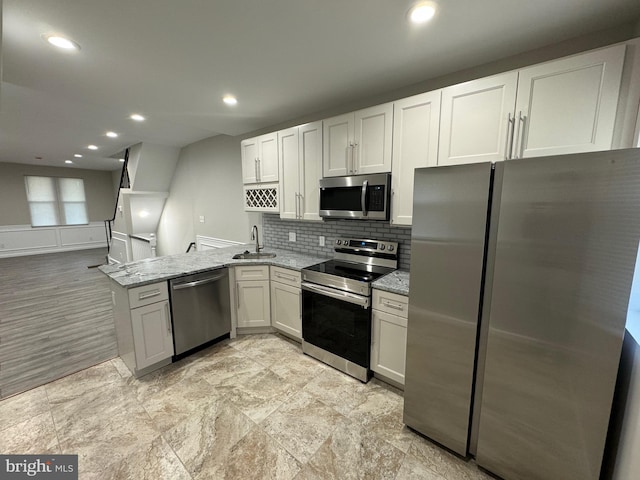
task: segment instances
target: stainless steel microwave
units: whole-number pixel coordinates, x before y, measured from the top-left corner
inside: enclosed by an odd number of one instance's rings
[[[364,219],[377,220],[389,220],[391,175],[387,173],[379,174],[361,175],[324,178],[320,180],[320,216],[327,218]]]

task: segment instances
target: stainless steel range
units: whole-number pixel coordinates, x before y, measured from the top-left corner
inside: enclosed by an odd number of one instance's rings
[[[398,247],[397,242],[359,239],[337,239],[334,246],[335,255],[334,259],[302,269],[302,316],[303,352],[332,366],[366,383],[370,377],[371,313],[371,282],[397,269]]]

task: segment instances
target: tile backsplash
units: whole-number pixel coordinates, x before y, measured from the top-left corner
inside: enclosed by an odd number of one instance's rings
[[[372,221],[328,219],[321,222],[315,222],[280,219],[278,214],[265,214],[263,216],[263,242],[266,247],[280,248],[327,257],[333,257],[334,253],[333,249],[335,240],[339,238],[359,238],[394,241],[399,243],[399,268],[403,270],[409,270],[411,250],[411,227],[392,227],[386,222]],[[325,236],[325,247],[319,246],[319,236]],[[296,242],[289,241],[289,233],[296,233]]]

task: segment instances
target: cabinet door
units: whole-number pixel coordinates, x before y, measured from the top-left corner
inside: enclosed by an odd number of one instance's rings
[[[278,147],[277,132],[271,133],[258,137],[258,182],[277,182],[279,177],[278,172]]]
[[[238,327],[261,327],[270,325],[270,298],[269,281],[264,280],[258,281],[249,281],[237,282],[236,290],[238,302],[237,306],[238,310]]]
[[[391,224],[398,225],[412,225],[412,219],[414,176],[414,168],[437,166],[439,123],[441,92],[437,91],[415,96],[394,102],[393,156],[392,165],[392,181]]]
[[[301,289],[277,282],[271,282],[271,318],[273,327],[298,339],[302,340],[301,325]]]
[[[145,368],[168,358],[174,354],[171,320],[169,312],[169,305],[168,301],[162,301],[141,307],[132,309],[131,316],[136,364],[138,370]]]
[[[576,153],[611,149],[626,45],[611,47],[546,63],[521,70],[519,75],[514,158]]]
[[[303,220],[321,220],[319,213],[319,182],[322,176],[322,122],[320,121],[303,125],[299,127],[299,152],[300,166],[299,177],[300,188],[299,192],[300,196],[299,214]]]
[[[351,174],[362,174],[383,173],[391,171],[393,112],[393,103],[386,103],[355,112],[354,153],[354,163]]]
[[[323,121],[323,177],[342,176],[347,175],[351,173],[353,168],[353,146],[354,114],[350,113],[328,119]]]
[[[249,138],[251,139],[246,139],[241,142],[241,149],[243,184],[255,183],[258,181],[257,172],[258,146],[257,138]]]
[[[394,315],[375,310],[372,310],[372,338],[371,361],[371,369],[375,372],[379,373],[392,380],[404,385],[407,330],[407,319]]]
[[[300,217],[299,206],[299,150],[298,146],[299,138],[298,126],[278,132],[278,152],[281,172],[280,181],[280,218],[287,219],[296,219]]]
[[[518,72],[511,72],[468,82],[443,89],[440,128],[438,165],[451,165],[504,160],[510,147],[513,124],[512,120],[515,104]]]

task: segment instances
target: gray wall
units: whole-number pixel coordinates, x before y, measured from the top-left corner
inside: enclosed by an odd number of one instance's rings
[[[90,222],[101,221],[112,217],[115,205],[115,197],[112,179],[112,172],[106,171],[69,168],[49,167],[33,165],[6,163],[0,163],[0,213],[0,225],[29,225],[31,222],[25,187],[24,176],[28,175],[79,178],[84,180],[85,191],[87,202],[88,217]]]
[[[391,227],[388,222],[351,220],[327,220],[320,222],[305,222],[293,220],[283,220],[276,214],[263,214],[263,233],[265,249],[274,248],[280,248],[327,257],[334,257],[333,245],[336,239],[353,238],[394,241],[399,243],[399,269],[408,270],[410,265],[410,255],[411,227]],[[296,232],[296,242],[288,241],[290,232]],[[319,236],[325,236],[325,247],[319,247]]]
[[[261,225],[261,214],[244,212],[239,138],[221,135],[197,142],[182,149],[169,191],[169,195],[158,228],[158,254],[163,255],[184,252],[190,242],[194,241],[197,234],[248,243],[250,229],[253,224]],[[201,215],[205,217],[205,223],[198,222]]]

